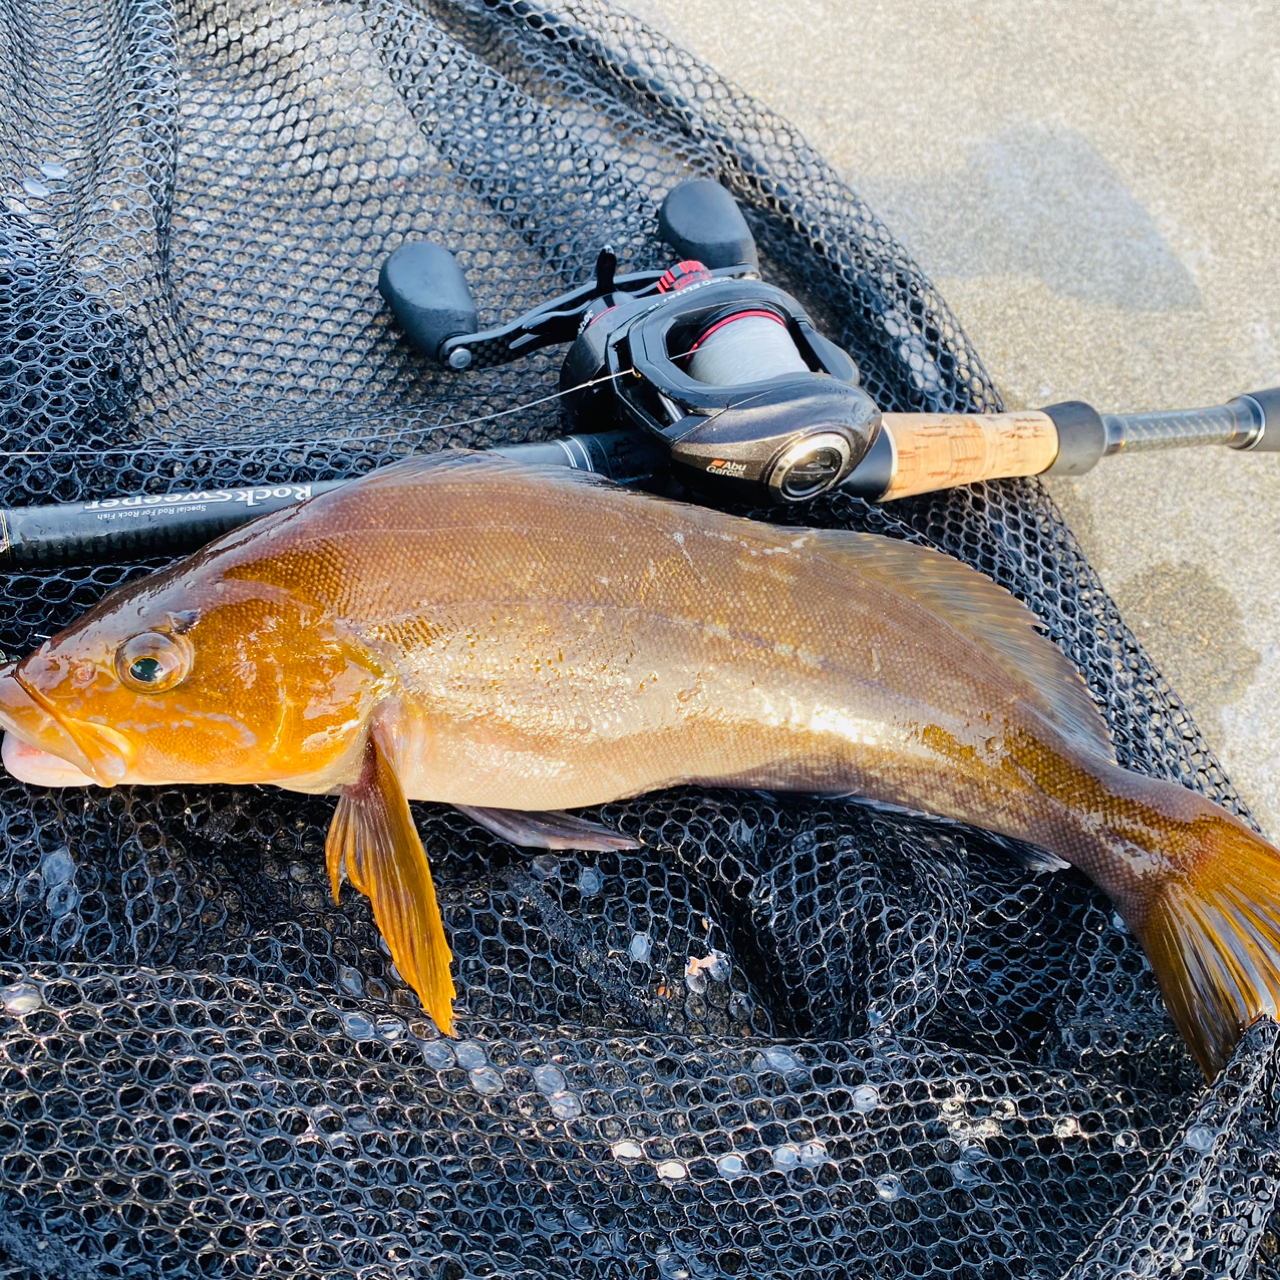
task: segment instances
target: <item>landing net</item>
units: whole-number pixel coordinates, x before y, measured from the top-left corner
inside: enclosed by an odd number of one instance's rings
[[[644,839],[641,853],[532,857],[436,806],[415,806],[457,960],[461,1040],[441,1040],[394,972],[362,896],[330,902],[321,851],[333,801],[246,787],[43,792],[2,779],[0,792],[0,1274],[5,1280],[237,1276],[355,1278],[1031,1277],[1276,1276],[1269,1222],[1280,1172],[1275,1026],[1257,1027],[1208,1091],[1172,1029],[1137,943],[1080,875],[1030,873],[981,833],[841,804],[689,790],[653,795],[594,814]],[[746,210],[770,280],[794,292],[859,365],[884,410],[998,410],[992,383],[942,299],[887,231],[790,127],[660,35],[597,0],[171,4],[166,0],[0,0],[0,505],[351,475],[413,451],[543,438],[561,431],[556,404],[453,428],[555,391],[558,352],[466,376],[437,372],[404,347],[374,289],[379,262],[407,237],[431,237],[455,249],[489,325],[583,280],[606,240],[629,270],[666,265],[654,218],[665,191],[694,175],[723,181]],[[811,524],[877,531],[939,547],[978,567],[1027,602],[1086,677],[1126,767],[1185,783],[1249,818],[1190,717],[1124,626],[1042,488],[1006,481],[880,508],[839,496],[806,509]],[[13,573],[0,601],[0,648],[21,655],[143,565]]]

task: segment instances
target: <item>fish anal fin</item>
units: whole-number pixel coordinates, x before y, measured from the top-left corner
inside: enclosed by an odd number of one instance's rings
[[[1068,869],[1071,864],[1054,854],[1038,847],[1015,842],[1011,842],[1002,846],[1016,864],[1026,871],[1033,874],[1055,873]]]
[[[342,788],[326,844],[326,857],[335,899],[344,872],[351,885],[370,898],[375,919],[401,976],[418,994],[427,1013],[445,1035],[452,1035],[454,986],[450,972],[451,952],[447,943],[427,857],[394,768],[371,733],[366,746],[359,780]]]
[[[1034,874],[1059,872],[1072,866],[1069,862],[1046,849],[1002,836],[988,830],[983,833],[986,840],[997,847],[1022,869]],[[827,793],[827,798],[854,800],[863,808],[910,817],[940,826],[961,826],[958,820],[945,817],[893,803],[866,797],[857,792],[835,794]]]
[[[1114,750],[1107,727],[1079,672],[1059,647],[1037,630],[1039,622],[1035,614],[1006,590],[980,572],[940,551],[880,535],[840,530],[805,530],[805,548],[848,566],[860,575],[914,600],[1023,676],[1032,703],[1069,741],[1114,763]]]
[[[987,832],[985,836],[1018,866],[1031,874],[1054,873],[1068,869],[1071,865],[1068,861],[1042,847]]]
[[[454,807],[490,832],[520,847],[565,850],[603,851],[641,848],[640,842],[601,825],[562,811],[527,811],[460,805]]]

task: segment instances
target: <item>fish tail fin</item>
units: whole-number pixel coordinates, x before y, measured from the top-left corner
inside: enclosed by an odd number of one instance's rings
[[[371,735],[359,781],[342,789],[326,844],[328,866],[336,900],[343,872],[355,888],[370,897],[375,919],[401,976],[418,993],[424,1008],[444,1035],[453,1035],[453,1002],[455,990],[450,971],[451,956],[427,858],[394,769]]]
[[[1276,1018],[1280,1001],[1280,850],[1217,806],[1205,801],[1203,810],[1184,828],[1188,842],[1178,875],[1171,876],[1139,910],[1136,930],[1158,979],[1175,1024],[1209,1079],[1222,1069],[1246,1027],[1264,1017]]]

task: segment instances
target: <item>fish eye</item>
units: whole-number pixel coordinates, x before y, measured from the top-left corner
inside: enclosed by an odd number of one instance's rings
[[[124,685],[139,692],[152,693],[168,690],[182,681],[190,670],[192,655],[191,644],[182,637],[158,632],[144,632],[125,641],[117,650],[115,663],[118,676]]]

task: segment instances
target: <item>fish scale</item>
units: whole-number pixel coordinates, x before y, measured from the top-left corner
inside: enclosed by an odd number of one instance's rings
[[[450,803],[507,840],[548,848],[624,849],[635,841],[563,812],[682,784],[858,796],[971,824],[1041,849],[1081,869],[1108,892],[1147,950],[1176,1023],[1208,1073],[1223,1063],[1245,1026],[1275,1011],[1280,990],[1280,853],[1224,810],[1185,788],[1123,771],[1081,678],[1022,605],[979,573],[937,552],[869,534],[781,528],[625,490],[578,472],[526,466],[495,455],[461,453],[409,460],[247,526],[151,578],[126,585],[0,678],[0,709],[10,770],[38,781],[45,752],[63,785],[69,768],[98,783],[257,782],[340,796],[326,851],[334,896],[345,878],[369,896],[396,965],[444,1031],[452,1028],[451,958],[425,854],[407,800]]]

